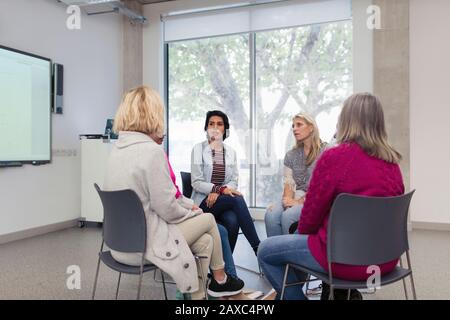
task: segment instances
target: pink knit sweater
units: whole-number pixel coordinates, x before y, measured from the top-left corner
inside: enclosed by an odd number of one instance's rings
[[[178,186],[176,182],[176,178],[175,173],[174,173],[169,160],[166,153],[165,153],[169,169],[171,179],[176,189],[176,193],[175,198],[178,199],[182,196],[182,193],[180,191]]]
[[[400,195],[404,193],[404,187],[401,172],[399,166],[371,156],[367,155],[357,143],[345,143],[330,149],[324,152],[318,161],[312,176],[307,195],[301,214],[298,228],[299,234],[308,234],[308,246],[313,256],[325,270],[328,270],[327,249],[327,231],[330,209],[335,198],[342,193],[383,197]],[[333,276],[343,279],[357,281],[366,279],[371,275],[366,273],[368,266],[357,266],[338,264],[332,264]],[[391,262],[380,265],[382,275],[391,272],[399,260],[395,260]]]

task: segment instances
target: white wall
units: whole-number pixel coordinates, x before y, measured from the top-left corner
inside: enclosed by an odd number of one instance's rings
[[[410,103],[411,124],[410,128],[411,140],[411,187],[417,190],[412,202],[412,222],[450,223],[450,124],[450,101],[449,97],[450,83],[450,43],[449,39],[450,21],[450,0],[410,0],[410,72],[411,90]]]
[[[64,65],[65,69],[64,98],[64,115],[53,115],[52,128],[53,149],[77,150],[76,157],[54,157],[52,164],[39,167],[27,166],[19,168],[0,168],[0,218],[0,235],[79,218],[80,214],[80,155],[78,135],[84,133],[99,133],[103,132],[106,119],[113,116],[119,103],[122,91],[122,18],[114,14],[95,16],[82,15],[81,30],[71,31],[66,28],[66,6],[54,0],[0,0],[0,44],[44,56]]]

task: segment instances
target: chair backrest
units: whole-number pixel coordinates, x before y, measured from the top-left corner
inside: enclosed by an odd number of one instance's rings
[[[415,189],[410,193],[394,197],[372,197],[344,194],[340,194],[334,201],[330,214],[328,229],[327,250],[328,258],[330,262],[354,265],[372,265],[381,264],[392,261],[398,258],[409,249],[407,229],[407,219],[410,202]]]
[[[141,201],[136,193],[132,190],[108,191],[102,191],[97,184],[94,184],[102,202],[104,211],[103,228],[103,239],[108,247],[113,250],[123,252],[137,252],[144,253],[146,249],[146,245],[147,231],[145,213]]]
[[[190,198],[192,194],[193,190],[191,182],[191,173],[189,172],[180,172],[182,180],[182,191],[184,196],[188,198]]]

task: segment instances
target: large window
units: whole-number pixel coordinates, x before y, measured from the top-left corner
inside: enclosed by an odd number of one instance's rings
[[[167,43],[169,150],[169,155],[175,171],[190,171],[190,153],[194,144],[206,140],[203,129],[205,115],[208,110],[220,109],[229,116],[231,124],[231,136],[226,142],[237,151],[240,169],[240,189],[252,207],[264,207],[280,198],[282,191],[282,170],[284,155],[294,144],[291,128],[292,117],[299,112],[306,112],[317,120],[323,141],[330,141],[334,133],[342,102],[352,91],[352,24],[349,20],[338,22],[260,32]]]

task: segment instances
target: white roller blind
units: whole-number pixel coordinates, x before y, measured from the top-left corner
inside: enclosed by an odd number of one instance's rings
[[[172,13],[162,18],[164,25],[164,40],[168,42],[191,39],[258,31],[291,27],[313,24],[337,21],[346,20],[351,18],[351,0],[294,0],[290,1],[284,1],[277,3],[256,5],[243,7],[192,13],[176,14]]]

